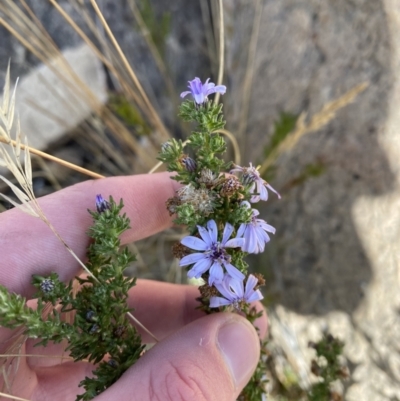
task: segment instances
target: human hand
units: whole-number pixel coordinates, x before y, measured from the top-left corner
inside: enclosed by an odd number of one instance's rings
[[[206,316],[196,309],[198,292],[196,287],[138,280],[138,285],[132,288],[129,301],[135,317],[161,341],[148,352],[112,386],[97,397],[98,401],[114,399],[139,401],[152,400],[185,400],[196,401],[205,400],[234,401],[253,373],[259,358],[259,340],[256,332],[248,321],[236,314],[220,313]],[[124,209],[131,221],[131,229],[122,235],[122,242],[127,243],[147,237],[171,226],[171,219],[165,208],[165,200],[175,195],[178,184],[165,173],[111,178],[81,183],[40,199],[40,204],[45,214],[62,237],[81,259],[85,258],[86,249],[89,240],[85,233],[92,220],[86,209],[93,208],[96,194],[100,193],[105,197],[111,195],[117,200],[123,197],[125,205]],[[0,284],[28,299],[33,296],[34,290],[30,283],[32,274],[46,275],[56,271],[62,281],[69,281],[79,273],[79,266],[43,222],[25,214],[16,208],[0,214]],[[79,382],[93,370],[93,365],[60,358],[45,358],[38,355],[59,356],[64,354],[60,344],[34,348],[34,340],[28,340],[21,348],[19,361],[18,372],[10,379],[9,390],[13,395],[31,400],[49,400],[72,401],[82,389],[78,388]],[[15,332],[0,328],[0,352],[4,354],[9,344],[16,340]],[[265,313],[257,322],[262,337],[268,328]],[[144,342],[151,342],[151,338],[142,332]]]

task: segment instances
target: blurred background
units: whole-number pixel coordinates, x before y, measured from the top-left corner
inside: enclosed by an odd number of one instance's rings
[[[147,173],[155,168],[158,149],[170,137],[185,139],[191,128],[177,119],[178,96],[195,76],[216,82],[221,75],[228,92],[222,97],[230,146],[227,158],[243,165],[259,165],[264,178],[283,195],[280,201],[271,196],[260,216],[278,230],[263,254],[250,260],[253,270],[263,273],[266,279],[264,294],[271,325],[269,386],[272,400],[298,400],[314,378],[309,368],[313,351],[306,347],[326,330],[345,342],[345,355],[351,376],[341,390],[344,400],[400,400],[400,337],[399,256],[400,192],[398,184],[400,168],[399,118],[400,10],[397,0],[171,0],[167,2],[156,0],[0,0],[0,81],[2,85],[9,60],[14,83],[18,76],[17,108],[23,131],[32,147],[105,176]],[[178,282],[186,281],[169,250],[182,233],[173,229],[132,246],[139,256],[130,273],[141,277]],[[91,177],[44,158],[33,156],[35,192],[38,197]],[[11,206],[3,201],[0,206],[2,212]],[[7,188],[0,186],[0,192],[7,193]]]

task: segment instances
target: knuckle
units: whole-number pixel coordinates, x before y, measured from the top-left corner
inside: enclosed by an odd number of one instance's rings
[[[149,400],[154,401],[208,401],[213,399],[206,386],[207,378],[204,373],[200,368],[194,369],[193,365],[191,365],[189,370],[185,365],[175,365],[169,362],[160,369],[156,371],[154,370],[150,373]]]

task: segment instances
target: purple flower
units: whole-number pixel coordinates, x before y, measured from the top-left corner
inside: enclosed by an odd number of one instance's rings
[[[238,280],[226,275],[222,282],[214,284],[223,297],[214,296],[210,298],[210,307],[215,308],[222,306],[232,305],[239,309],[240,303],[248,303],[263,299],[263,296],[260,290],[255,290],[254,287],[259,283],[256,277],[250,274],[247,279],[245,287],[243,280]]]
[[[202,104],[208,100],[208,95],[212,94],[217,92],[223,94],[226,92],[226,86],[222,85],[217,85],[216,87],[214,83],[209,83],[209,77],[203,85],[200,79],[197,77],[193,80],[187,82],[189,83],[188,87],[191,91],[186,91],[181,93],[180,97],[183,98],[189,94],[191,94],[197,104]]]
[[[259,215],[259,211],[255,209],[252,209],[252,215],[250,223],[242,223],[239,228],[237,233],[237,237],[242,237],[245,239],[245,243],[242,249],[244,252],[253,253],[263,253],[265,246],[265,244],[269,242],[270,238],[267,232],[274,234],[276,232],[275,228],[265,222],[264,220],[255,217]],[[250,208],[250,204],[247,202],[241,202],[246,205],[247,204]]]
[[[231,256],[227,253],[226,248],[231,248],[242,247],[245,242],[244,238],[233,238],[229,240],[234,228],[231,224],[226,223],[223,233],[222,241],[218,241],[218,231],[216,223],[213,219],[207,222],[207,229],[198,225],[198,231],[201,237],[188,236],[182,239],[181,244],[187,247],[195,250],[202,251],[201,253],[194,253],[183,257],[180,261],[180,266],[194,265],[188,272],[188,278],[200,278],[205,272],[209,270],[209,279],[208,281],[210,286],[215,282],[221,282],[224,276],[224,268],[230,276],[242,281],[245,276],[237,268],[231,264]]]
[[[108,201],[107,201],[99,194],[100,195],[96,195],[96,208],[98,213],[102,213],[110,209],[110,205]]]
[[[237,172],[243,172],[242,180],[244,184],[251,184],[249,191],[254,194],[251,198],[250,201],[254,203],[259,201],[260,199],[265,201],[268,200],[268,193],[267,188],[273,192],[277,195],[279,199],[281,198],[280,194],[269,184],[261,177],[258,168],[253,167],[251,162],[249,167],[241,167],[237,165],[234,165],[234,169],[231,170],[230,173]]]

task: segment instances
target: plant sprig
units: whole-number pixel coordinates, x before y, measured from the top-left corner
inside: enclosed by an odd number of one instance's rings
[[[24,334],[30,338],[40,339],[36,345],[46,346],[50,342],[59,343],[65,339],[68,343],[67,350],[74,361],[86,360],[97,365],[93,372],[94,378],[86,378],[78,385],[85,389],[84,393],[77,396],[77,400],[89,401],[112,385],[140,356],[144,348],[140,336],[127,318],[127,313],[131,311],[127,303],[129,290],[136,285],[136,279],[125,277],[124,272],[135,258],[127,248],[121,248],[120,235],[129,228],[129,218],[121,213],[123,202],[116,204],[112,197],[107,201],[99,195],[96,202],[97,211],[89,211],[94,221],[87,233],[92,240],[87,252],[88,260],[87,266],[92,274],[84,277],[75,277],[80,285],[78,291],[74,291],[73,282],[63,283],[55,272],[46,277],[36,275],[32,276],[32,283],[37,289],[37,309],[28,308],[24,298],[16,294],[9,293],[5,287],[0,286],[0,325],[9,328],[25,326]],[[49,303],[52,307],[49,314],[42,313]],[[64,317],[67,313],[74,318],[70,324]]]

